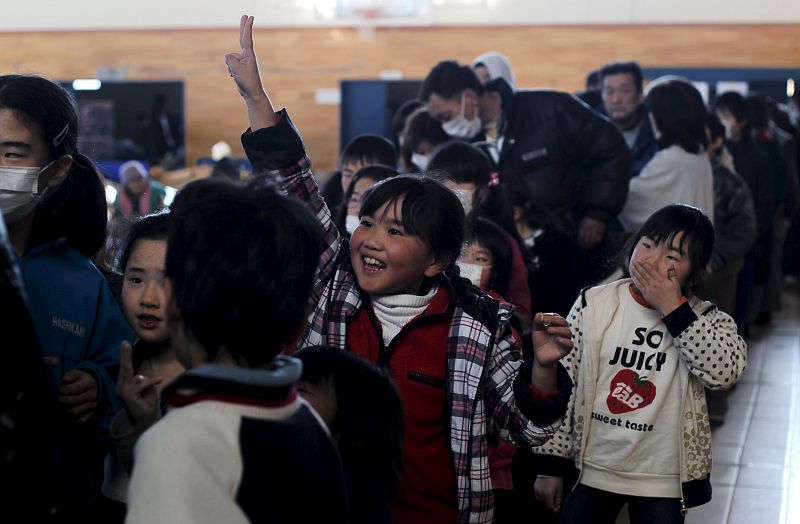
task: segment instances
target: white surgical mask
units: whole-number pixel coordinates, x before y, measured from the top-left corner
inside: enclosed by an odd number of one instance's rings
[[[721,118],[721,123],[722,123],[725,129],[725,138],[728,140],[732,140],[732,130],[733,122],[732,122],[728,120],[722,120]]]
[[[347,215],[345,224],[345,228],[348,233],[352,234],[359,225],[360,221],[359,217],[355,215]]]
[[[38,192],[38,183],[39,175],[50,166],[52,162],[43,168],[35,167],[0,166],[0,211],[2,211],[3,218],[7,224],[14,224],[30,214],[37,206],[40,198],[45,192]]]
[[[414,153],[411,157],[411,162],[418,167],[421,171],[425,171],[427,168],[429,163],[429,159],[427,155],[420,154]]]
[[[481,121],[476,114],[474,118],[469,120],[464,116],[465,102],[464,94],[462,92],[461,105],[461,115],[441,124],[443,129],[449,136],[456,138],[470,139],[477,135],[483,127]]]
[[[460,261],[456,261],[460,271],[460,276],[469,280],[475,287],[480,287],[482,273],[484,269],[484,266]]]
[[[455,188],[451,190],[456,194],[459,199],[464,209],[465,215],[467,215],[470,213],[473,199],[474,189],[467,189]]]

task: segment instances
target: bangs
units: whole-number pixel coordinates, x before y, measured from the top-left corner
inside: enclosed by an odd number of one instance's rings
[[[681,255],[686,256],[687,252],[686,246],[691,237],[692,232],[687,230],[677,231],[654,231],[652,232],[643,232],[642,237],[647,237],[657,244],[664,242],[671,248],[677,248]],[[679,244],[675,246],[674,239],[682,233]]]
[[[429,218],[441,204],[436,202],[436,195],[426,188],[426,185],[439,182],[416,176],[399,176],[379,182],[363,194],[363,202],[359,215],[359,219],[365,215],[380,218],[375,215],[382,206],[388,204],[384,213],[390,209],[394,209],[407,234],[429,241],[427,231],[430,227]],[[403,199],[402,206],[397,214],[397,201]],[[444,188],[447,193],[451,192]]]

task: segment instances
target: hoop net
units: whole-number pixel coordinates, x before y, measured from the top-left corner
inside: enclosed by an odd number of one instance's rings
[[[352,9],[353,14],[359,19],[357,30],[360,37],[365,40],[370,40],[374,38],[375,29],[377,22],[382,16],[384,12],[384,8],[379,6],[374,6],[370,7],[357,7]]]

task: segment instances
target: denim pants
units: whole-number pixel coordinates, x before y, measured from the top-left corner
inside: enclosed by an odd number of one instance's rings
[[[681,513],[680,498],[662,498],[640,497],[617,494],[578,484],[575,488],[567,493],[562,509],[561,524],[614,524],[619,513],[625,503],[629,505],[629,512],[630,524],[684,524],[684,517]]]

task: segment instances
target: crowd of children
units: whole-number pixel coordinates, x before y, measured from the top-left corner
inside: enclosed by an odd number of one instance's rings
[[[483,145],[451,139],[448,129],[467,122],[462,94],[460,123],[443,125],[420,103],[408,104],[397,119],[398,144],[378,135],[357,136],[342,152],[338,170],[320,190],[301,137],[285,109],[276,112],[262,82],[253,43],[253,17],[241,17],[238,50],[224,59],[244,104],[249,125],[241,141],[255,172],[246,182],[217,176],[187,184],[165,212],[158,192],[141,163],[126,163],[115,214],[132,221],[117,261],[122,283],[115,297],[109,276],[92,263],[106,243],[106,205],[100,173],[79,150],[76,106],[67,91],[43,77],[12,75],[0,76],[0,197],[4,303],[16,303],[15,329],[28,338],[0,409],[16,433],[3,429],[7,474],[20,478],[15,495],[35,484],[26,466],[43,472],[40,501],[26,509],[33,520],[148,523],[205,522],[506,523],[545,518],[543,507],[566,523],[613,522],[625,502],[633,522],[682,523],[687,509],[710,501],[710,425],[704,391],[732,388],[746,367],[746,345],[730,315],[698,294],[707,269],[721,272],[728,244],[716,245],[711,217],[733,221],[735,209],[710,202],[720,160],[708,161],[721,134],[719,121],[694,122],[690,138],[671,105],[703,103],[686,84],[676,80],[654,87],[648,96],[662,146],[629,188],[659,201],[628,200],[619,218],[635,230],[618,256],[623,279],[598,281],[614,267],[596,268],[597,259],[544,208],[533,203],[524,173],[498,170]],[[647,183],[672,185],[657,168],[664,161],[671,176],[681,178],[675,157],[705,176],[698,206],[670,203]],[[488,82],[515,82],[506,58],[491,52],[473,64]],[[47,418],[36,422],[23,411],[35,407]],[[731,271],[717,275],[716,286],[736,277]]]

